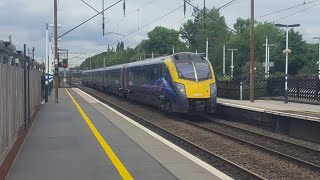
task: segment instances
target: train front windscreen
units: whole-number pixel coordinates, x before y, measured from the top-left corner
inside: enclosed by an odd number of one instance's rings
[[[195,54],[185,54],[184,53],[180,54],[174,55],[175,61],[175,65],[178,72],[179,78],[189,80],[193,80],[198,81],[210,79],[212,78],[212,76],[208,61],[203,58],[202,56]]]

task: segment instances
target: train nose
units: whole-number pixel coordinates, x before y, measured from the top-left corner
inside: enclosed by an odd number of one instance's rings
[[[210,98],[210,85],[209,87],[208,82],[187,82],[189,83],[185,83],[186,91],[188,99],[189,98]]]
[[[189,111],[204,111],[206,106],[206,102],[204,100],[196,99],[189,99]]]

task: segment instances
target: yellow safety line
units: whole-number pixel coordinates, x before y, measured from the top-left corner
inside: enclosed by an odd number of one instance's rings
[[[132,180],[133,178],[113,151],[99,132],[80,106],[69,92],[67,89],[65,89],[78,110],[85,121],[96,138],[97,139],[107,155],[114,165],[123,179],[128,180]]]

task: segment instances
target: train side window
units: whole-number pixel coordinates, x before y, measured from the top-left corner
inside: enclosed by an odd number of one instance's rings
[[[162,76],[166,76],[167,74],[167,70],[164,66],[162,70]]]

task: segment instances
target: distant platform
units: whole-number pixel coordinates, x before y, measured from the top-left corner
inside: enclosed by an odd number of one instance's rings
[[[244,109],[272,114],[289,117],[307,120],[320,122],[320,105],[315,105],[300,103],[293,102],[285,103],[283,101],[271,100],[255,100],[253,103],[248,100],[235,100],[220,98],[218,98],[218,103],[227,106]]]

